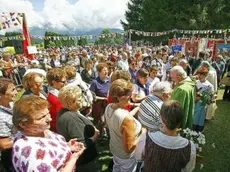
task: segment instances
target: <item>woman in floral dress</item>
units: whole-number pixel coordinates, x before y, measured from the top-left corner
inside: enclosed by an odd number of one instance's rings
[[[78,158],[83,152],[85,148],[82,143],[80,143],[75,140],[71,140],[67,143],[64,138],[60,135],[54,133],[49,130],[51,118],[49,113],[48,106],[48,102],[40,97],[36,96],[28,96],[30,97],[25,97],[16,102],[13,111],[13,122],[17,129],[19,130],[14,140],[12,152],[12,160],[14,167],[16,171],[25,172],[42,172],[65,171],[67,172],[74,171],[76,162]]]

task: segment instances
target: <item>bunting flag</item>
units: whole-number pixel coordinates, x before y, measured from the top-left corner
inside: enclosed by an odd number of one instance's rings
[[[85,39],[89,40],[101,38],[109,38],[118,37],[122,37],[126,36],[125,33],[121,32],[121,33],[116,32],[116,33],[105,34],[101,35],[91,35],[75,36],[30,36],[34,39],[47,40],[55,40],[53,41],[62,40],[78,40]],[[9,40],[23,40],[23,36],[17,35],[19,36],[14,37],[12,36],[4,37],[0,37],[0,40],[6,41]]]
[[[16,27],[21,25],[22,15],[22,13],[3,12],[1,13],[0,14],[0,30],[8,29],[12,27]]]
[[[197,36],[201,35],[214,34],[221,34],[225,32],[227,33],[225,34],[230,33],[230,29],[223,29],[207,30],[178,30],[176,29],[167,31],[159,32],[148,32],[140,31],[132,29],[131,29],[128,31],[132,33],[130,34],[134,34],[138,36],[151,37],[155,37],[167,35],[173,33],[173,34],[177,34],[178,32],[178,34],[189,35],[199,35]]]

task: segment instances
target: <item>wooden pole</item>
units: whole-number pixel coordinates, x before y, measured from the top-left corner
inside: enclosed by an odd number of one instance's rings
[[[132,32],[130,28],[129,33],[129,46],[131,46],[131,34],[132,36],[131,32]]]

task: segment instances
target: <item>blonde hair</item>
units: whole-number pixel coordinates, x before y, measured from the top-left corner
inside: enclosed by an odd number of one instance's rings
[[[76,76],[76,68],[73,66],[69,66],[71,65],[67,66],[64,68],[64,70],[66,74],[67,80],[70,80],[75,78]]]
[[[128,95],[128,93],[129,93],[133,90],[133,86],[135,86],[129,81],[127,81],[123,79],[118,79],[114,81],[111,85],[109,92],[109,96],[111,97],[112,103],[117,103],[118,101],[118,99],[116,98]]]
[[[14,104],[13,113],[13,122],[14,126],[20,130],[24,130],[20,127],[20,124],[24,124],[25,125],[31,123],[33,120],[34,115],[36,115],[35,112],[48,108],[49,105],[47,101],[42,98],[38,96],[27,96],[23,97]]]
[[[76,103],[78,107],[77,109],[80,109],[82,105],[81,101],[82,99],[82,90],[77,86],[73,85],[69,84],[71,85],[64,86],[60,91],[58,95],[58,98],[59,100],[63,106],[64,107],[68,109],[70,105],[74,104],[75,103]]]
[[[32,72],[27,74],[23,77],[22,81],[22,85],[25,90],[30,90],[30,89],[33,85],[35,82],[35,78],[38,77],[42,78],[43,80],[43,76],[42,75],[37,73],[32,73]]]

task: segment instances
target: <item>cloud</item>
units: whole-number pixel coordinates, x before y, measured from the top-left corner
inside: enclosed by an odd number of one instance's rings
[[[0,0],[0,12],[25,12],[27,17],[28,25],[30,27],[50,28],[58,30],[89,30],[97,28],[122,28],[119,20],[125,18],[124,14],[127,7],[128,0],[78,0],[75,4],[71,3],[71,4],[66,0],[44,0],[44,7],[41,11],[35,12],[34,8],[32,3],[27,0]]]

